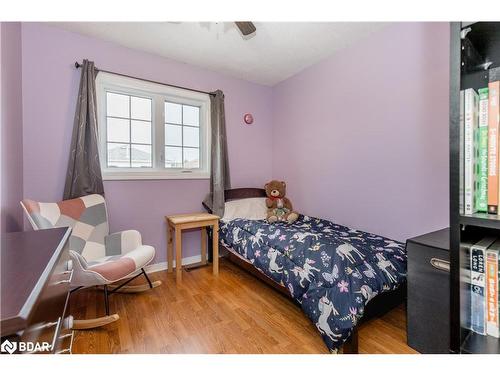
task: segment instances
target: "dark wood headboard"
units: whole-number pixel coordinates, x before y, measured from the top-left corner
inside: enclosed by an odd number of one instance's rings
[[[235,189],[231,189],[225,190],[225,202],[229,201],[241,199],[252,198],[266,197],[266,193],[264,189],[260,188],[237,188]],[[211,208],[203,202],[203,207],[210,213],[212,212]]]
[[[231,189],[225,190],[225,201],[237,200],[240,199],[251,198],[266,197],[266,193],[264,189],[260,188],[238,188],[236,189]]]

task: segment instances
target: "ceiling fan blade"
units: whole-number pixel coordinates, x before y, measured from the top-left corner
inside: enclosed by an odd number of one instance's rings
[[[235,22],[236,25],[244,36],[250,35],[256,31],[256,28],[252,22]]]

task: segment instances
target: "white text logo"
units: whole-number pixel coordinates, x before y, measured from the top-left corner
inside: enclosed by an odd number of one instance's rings
[[[51,350],[51,344],[47,342],[12,342],[6,339],[1,345],[0,349],[2,353],[7,353],[12,354],[17,351],[22,352],[26,352],[31,353],[49,351]]]
[[[1,345],[0,350],[1,348],[1,352],[6,352],[10,354],[14,353],[16,351],[17,347],[17,343],[15,342],[10,342],[9,340],[5,340]]]

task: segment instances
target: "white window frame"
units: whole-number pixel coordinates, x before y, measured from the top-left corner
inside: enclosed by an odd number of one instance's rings
[[[103,180],[133,180],[176,179],[210,179],[210,99],[208,94],[187,90],[104,72],[99,72],[96,79],[96,90],[98,119],[99,153]],[[148,98],[152,98],[152,168],[107,168],[106,105],[106,92],[111,92]],[[169,102],[200,107],[200,168],[195,169],[169,168],[164,168],[165,152],[165,102]]]

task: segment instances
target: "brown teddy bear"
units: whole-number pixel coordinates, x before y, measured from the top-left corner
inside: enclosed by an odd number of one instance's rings
[[[265,184],[265,189],[267,197],[266,201],[266,205],[268,209],[267,214],[267,220],[269,223],[273,223],[277,221],[285,221],[291,224],[298,219],[298,214],[293,210],[292,205],[289,199],[285,197],[286,193],[286,183],[282,181],[273,180]]]

